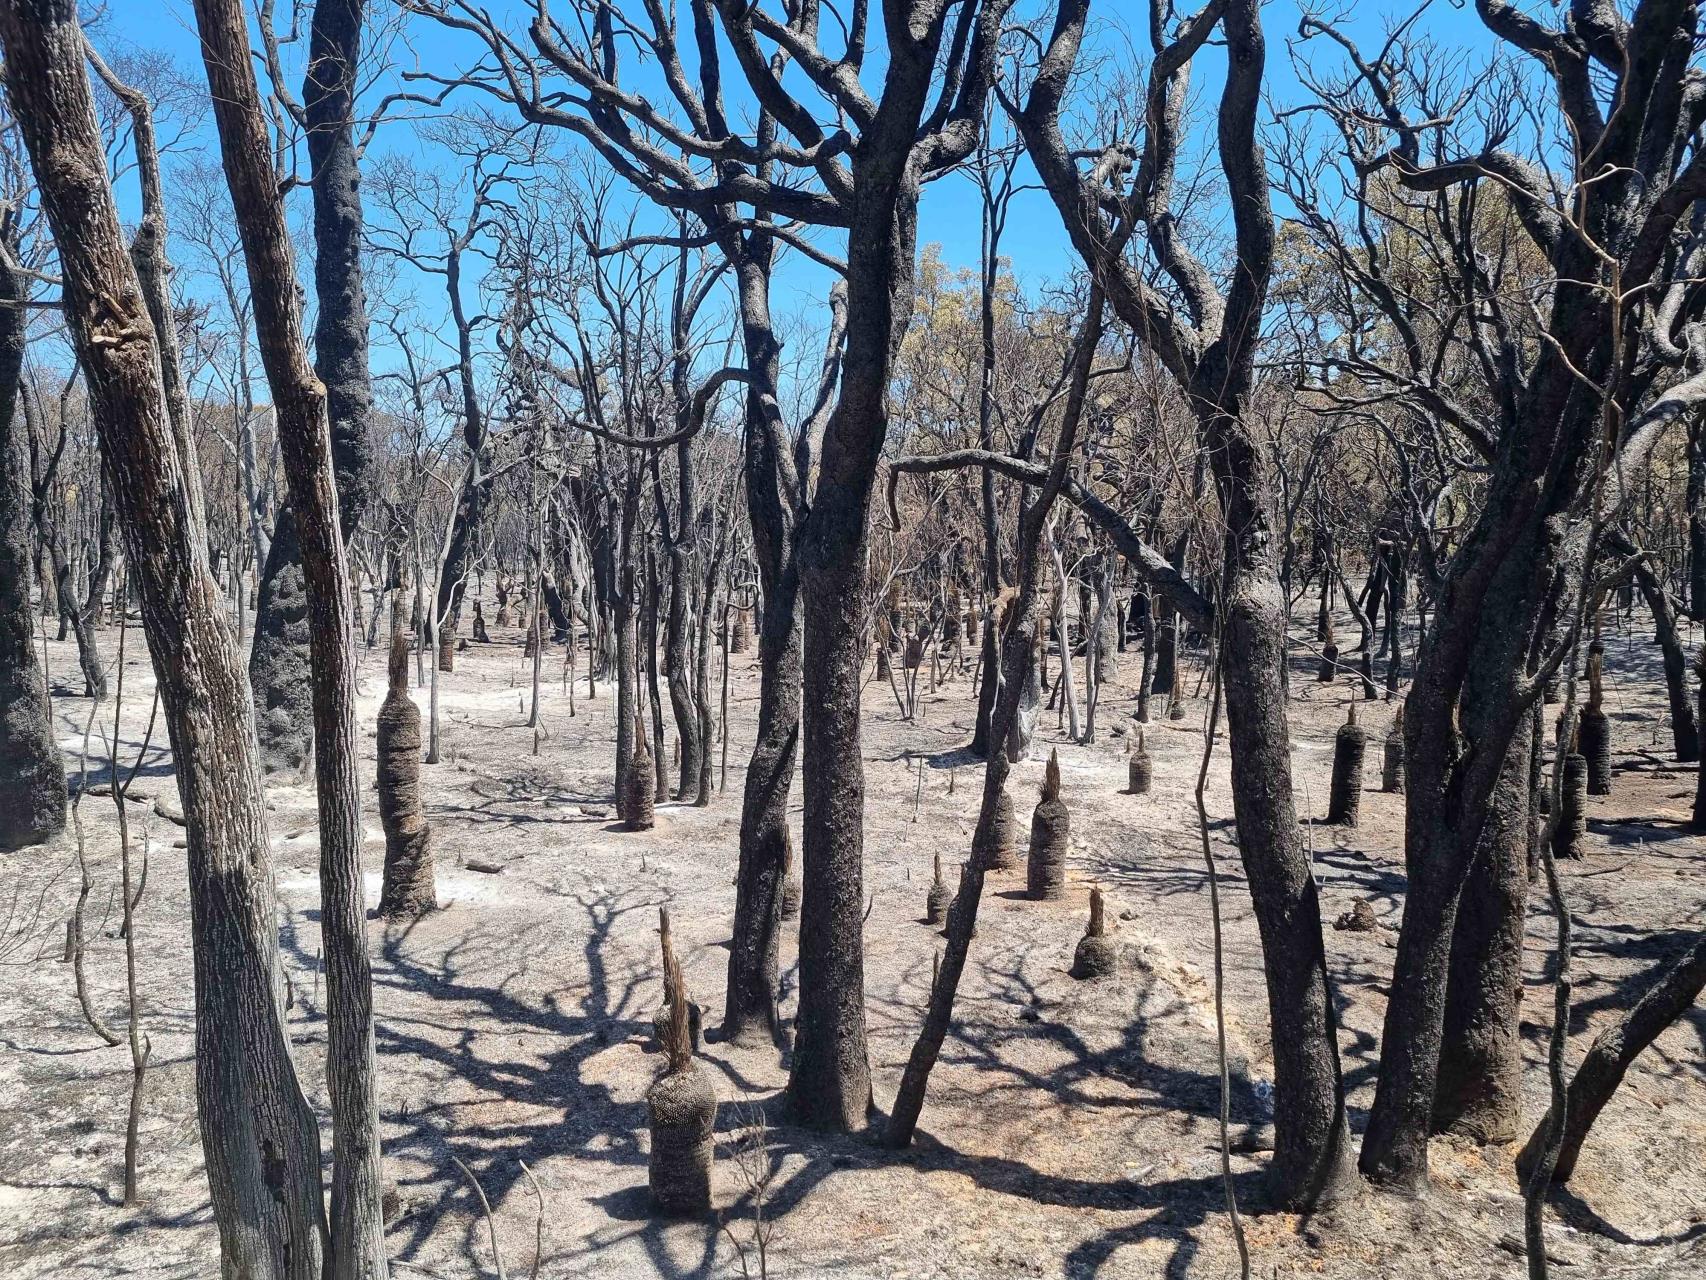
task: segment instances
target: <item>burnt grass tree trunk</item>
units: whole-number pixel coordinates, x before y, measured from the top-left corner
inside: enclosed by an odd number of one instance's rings
[[[1382,788],[1384,792],[1401,794],[1404,790],[1405,767],[1404,763],[1403,704],[1399,703],[1395,712],[1392,723],[1383,741]]]
[[[1054,900],[1064,897],[1067,859],[1070,837],[1070,814],[1060,797],[1060,774],[1057,753],[1051,752],[1040,799],[1033,813],[1027,864],[1027,893],[1034,900]]]
[[[1357,827],[1359,818],[1365,759],[1369,735],[1356,721],[1356,706],[1354,702],[1349,705],[1346,722],[1336,733],[1329,794],[1329,803],[1326,820],[1329,824]]]
[[[409,643],[393,612],[394,623],[388,665],[388,692],[377,719],[377,787],[379,808],[386,846],[378,913],[385,918],[407,918],[432,910],[436,905],[435,879],[430,829],[424,814],[420,790],[422,739],[420,712],[408,691]]]
[[[1080,980],[1088,980],[1112,976],[1118,969],[1118,947],[1107,931],[1104,895],[1099,887],[1092,887],[1089,896],[1089,918],[1086,931],[1076,946],[1069,975]]]
[[[380,1280],[387,1275],[381,1208],[376,1062],[362,864],[363,836],[355,720],[356,676],[351,581],[339,516],[326,386],[310,366],[297,296],[295,262],[281,193],[270,160],[267,120],[249,52],[245,12],[239,0],[197,0],[195,10],[224,165],[247,268],[257,342],[274,402],[278,438],[299,541],[309,613],[315,787],[319,818],[321,915],[327,987],[327,1074],[333,1146],[328,1271],[333,1280]]]
[[[1153,779],[1153,759],[1146,746],[1145,731],[1140,726],[1137,731],[1135,744],[1128,762],[1128,792],[1133,795],[1149,794]]]
[[[677,1216],[702,1216],[710,1211],[713,1195],[713,1170],[717,1099],[710,1075],[694,1063],[693,1009],[673,946],[667,909],[660,909],[660,936],[666,995],[666,1016],[659,1025],[661,1045],[666,1056],[666,1070],[646,1093],[651,1147],[647,1165],[651,1202],[661,1213]]]
[[[34,578],[29,449],[18,403],[28,314],[23,305],[29,282],[9,265],[18,259],[11,253],[0,256],[0,853],[46,841],[62,829],[66,820],[67,790],[64,764],[52,731],[52,709],[34,639],[34,617],[29,586]],[[9,246],[15,243],[12,211],[0,216],[0,237]]]
[[[1587,761],[1587,792],[1591,795],[1608,795],[1611,791],[1611,728],[1609,718],[1603,708],[1603,652],[1590,654],[1587,666],[1589,692],[1586,705],[1581,711],[1578,726],[1578,751]]]
[[[0,0],[0,40],[4,45],[8,91],[59,251],[65,314],[84,374],[152,656],[184,810],[195,978],[197,1103],[203,1149],[225,1273],[262,1280],[317,1276],[325,1224],[316,1121],[296,1078],[284,1016],[268,838],[247,684],[196,527],[189,492],[198,479],[182,468],[165,406],[155,334],[133,266],[125,250],[84,63],[83,39],[72,0]]]

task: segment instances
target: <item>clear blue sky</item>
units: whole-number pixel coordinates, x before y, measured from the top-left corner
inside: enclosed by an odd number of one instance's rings
[[[115,0],[95,38],[105,46],[123,43],[168,52],[191,83],[201,83],[202,73],[190,0]],[[1003,249],[1026,289],[1065,277],[1074,264],[1055,211],[1041,191],[1027,191],[1016,200]],[[970,180],[955,175],[934,183],[927,192],[920,211],[920,244],[937,243],[951,266],[976,266],[980,207]],[[1100,0],[1090,46],[1110,73],[1140,72],[1148,46],[1142,33],[1147,8],[1131,0]],[[1292,105],[1305,98],[1288,45],[1296,38],[1300,10],[1297,0],[1270,0],[1263,12],[1268,41],[1268,96],[1273,109]],[[396,72],[417,63],[443,70],[470,62],[478,53],[470,38],[416,18],[392,45]],[[1485,62],[1494,44],[1469,6],[1435,0],[1416,26],[1446,49],[1466,52],[1471,63]],[[822,304],[829,273],[796,257],[777,279],[777,312],[813,315]],[[1201,54],[1193,78],[1196,147],[1212,145],[1213,113],[1223,62],[1218,48]],[[1376,48],[1386,26],[1413,13],[1415,6],[1368,3],[1338,11],[1341,26],[1368,49]],[[373,151],[400,151],[429,163],[433,159],[406,119],[384,125]],[[530,6],[520,0],[491,0],[492,12],[509,15],[510,29],[522,33]],[[1321,67],[1338,70],[1344,63],[1336,50],[1316,39],[1304,53]],[[1047,0],[1021,0],[1016,17],[1053,11]],[[191,140],[213,154],[216,150],[209,120]],[[390,0],[369,0],[376,21],[393,21]],[[291,55],[291,75],[300,80],[301,45]],[[289,3],[279,3],[279,21],[289,21]],[[370,98],[392,87],[381,81]],[[432,300],[431,287],[422,290],[423,300]]]

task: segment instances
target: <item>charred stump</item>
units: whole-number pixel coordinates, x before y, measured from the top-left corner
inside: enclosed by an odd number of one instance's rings
[[[1561,809],[1557,831],[1557,852],[1563,857],[1577,859],[1585,857],[1586,815],[1589,768],[1589,761],[1579,751],[1568,754],[1564,759]]]
[[[624,794],[621,809],[628,831],[641,831],[651,829],[654,824],[656,782],[651,753],[642,735],[639,735],[624,783]]]
[[[386,844],[378,914],[386,919],[418,916],[437,906],[430,827],[425,819],[420,786],[422,738],[420,713],[408,691],[409,645],[400,627],[393,626],[389,659],[389,683],[387,696],[379,711],[376,736],[378,805]]]
[[[711,1207],[715,1125],[717,1100],[710,1078],[693,1062],[692,1004],[687,995],[683,975],[671,942],[667,909],[660,909],[660,935],[668,1016],[661,1030],[667,1068],[646,1094],[650,1133],[649,1184],[653,1207],[667,1215],[696,1216],[708,1213]]]
[[[1146,749],[1144,730],[1140,727],[1137,734],[1136,744],[1128,761],[1128,790],[1130,794],[1137,795],[1148,794],[1152,785],[1153,771],[1153,761]]]
[[[1587,704],[1581,715],[1578,733],[1578,750],[1587,763],[1586,788],[1589,795],[1609,795],[1611,791],[1611,736],[1609,720],[1603,709],[1603,685],[1602,656],[1596,653],[1590,655],[1588,663],[1589,694]]]
[[[1388,793],[1403,793],[1405,786],[1405,766],[1403,724],[1403,707],[1401,703],[1394,715],[1392,724],[1384,740],[1383,751],[1382,790]]]
[[[1103,893],[1098,886],[1090,889],[1090,917],[1086,932],[1077,945],[1070,976],[1082,980],[1104,977],[1114,974],[1117,966],[1117,952],[1113,940],[1107,936]]]
[[[1070,830],[1070,814],[1060,797],[1061,779],[1057,752],[1051,752],[1039,801],[1034,809],[1028,850],[1027,881],[1028,896],[1034,900],[1056,900],[1064,895],[1067,856]]]
[[[943,878],[940,852],[934,856],[932,883],[927,893],[925,923],[931,925],[940,925],[946,922],[948,909],[952,899],[952,894]]]
[[[1354,702],[1349,705],[1347,720],[1336,735],[1327,818],[1327,823],[1351,827],[1358,825],[1364,766],[1368,734],[1357,722]]]

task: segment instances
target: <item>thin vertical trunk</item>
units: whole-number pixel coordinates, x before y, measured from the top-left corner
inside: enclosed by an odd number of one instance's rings
[[[65,827],[67,802],[65,770],[51,726],[52,711],[34,638],[34,613],[30,606],[30,584],[33,577],[32,494],[27,431],[18,411],[27,314],[22,304],[29,281],[8,265],[16,256],[0,254],[0,853],[43,842]]]
[[[226,172],[248,270],[258,343],[276,408],[279,439],[299,538],[310,622],[310,653],[315,775],[320,831],[321,926],[326,964],[328,1027],[327,1068],[333,1136],[329,1273],[333,1280],[381,1280],[387,1273],[383,1240],[371,975],[366,939],[358,751],[355,723],[356,677],[350,579],[339,517],[326,389],[310,365],[296,294],[294,258],[282,200],[270,162],[269,133],[249,53],[246,15],[238,0],[196,0],[197,20]]]
[[[1687,530],[1689,616],[1696,621],[1706,620],[1706,416],[1698,412],[1690,416],[1686,447],[1687,473],[1685,488],[1685,510]]]
[[[1644,558],[1636,558],[1633,569],[1635,580],[1654,618],[1656,639],[1661,649],[1670,714],[1674,755],[1679,762],[1697,761],[1700,757],[1699,729],[1696,718],[1687,657],[1678,629],[1676,613],[1664,584]]]
[[[770,245],[749,243],[736,265],[746,356],[753,380],[746,395],[743,476],[755,558],[766,605],[758,629],[760,685],[757,730],[743,789],[737,888],[722,1034],[733,1039],[778,1035],[777,958],[784,875],[793,859],[787,814],[799,743],[802,680],[801,631],[798,603],[800,584],[792,518],[781,488],[785,459],[778,454],[781,433],[772,430],[764,389],[777,385],[779,348],[772,330],[769,307]],[[727,754],[727,672],[730,632],[725,608],[722,654],[724,676],[721,724],[724,760]]]

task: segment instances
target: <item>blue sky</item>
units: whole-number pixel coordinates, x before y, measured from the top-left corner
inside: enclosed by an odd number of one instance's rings
[[[114,0],[96,40],[107,45],[125,43],[168,52],[191,82],[201,83],[202,72],[190,0]],[[1003,248],[1026,291],[1066,277],[1074,263],[1056,213],[1044,194],[1032,189],[1016,199]],[[919,244],[939,243],[943,259],[951,266],[974,267],[979,251],[979,203],[970,179],[955,175],[937,181],[928,189],[920,210]],[[1090,48],[1109,73],[1139,74],[1147,53],[1146,7],[1131,0],[1097,4]],[[1305,97],[1288,45],[1296,38],[1300,10],[1296,0],[1270,0],[1263,13],[1268,42],[1268,94],[1271,109],[1294,105]],[[422,18],[407,25],[405,37],[392,45],[396,70],[418,64],[443,68],[467,64],[476,54],[470,39]],[[1494,44],[1469,5],[1435,0],[1416,26],[1445,48],[1468,51],[1471,62],[1484,61]],[[780,314],[812,315],[821,308],[829,273],[796,256],[777,276],[775,306]],[[1212,145],[1213,113],[1223,63],[1218,48],[1200,54],[1193,76],[1196,148]],[[1411,14],[1415,6],[1366,3],[1332,12],[1342,27],[1368,49],[1376,48],[1387,25]],[[430,165],[435,159],[406,119],[383,126],[373,153],[401,152]],[[491,9],[521,33],[531,6],[519,0],[491,0]],[[1323,41],[1315,40],[1306,54],[1323,67],[1341,68],[1343,59]],[[212,155],[216,150],[209,120],[190,142]],[[1046,0],[1021,0],[1017,16],[1052,11]],[[387,20],[389,0],[369,0],[376,21]],[[290,21],[290,0],[278,0],[279,22]],[[423,301],[431,305],[433,285],[422,288]],[[290,74],[300,79],[300,48]]]

